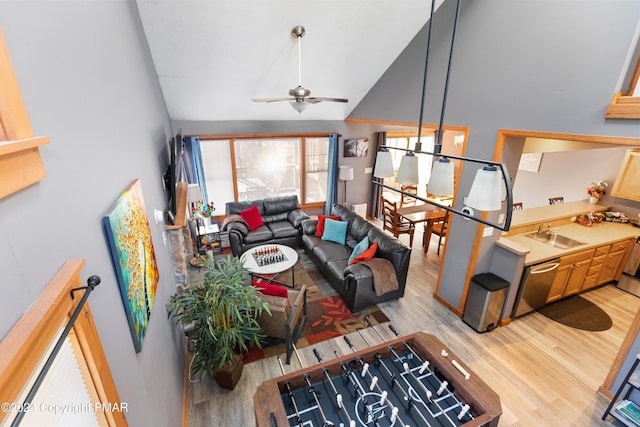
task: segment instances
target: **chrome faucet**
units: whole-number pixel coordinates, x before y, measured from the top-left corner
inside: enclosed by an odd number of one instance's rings
[[[545,224],[544,223],[539,225],[537,234],[541,234],[544,232],[549,232],[550,230],[551,224],[547,223],[548,224]]]

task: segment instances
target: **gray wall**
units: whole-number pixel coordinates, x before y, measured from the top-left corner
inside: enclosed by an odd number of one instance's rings
[[[464,2],[457,34],[445,120],[445,124],[471,127],[466,155],[481,158],[492,158],[498,130],[502,128],[561,133],[640,137],[639,120],[604,120],[604,112],[613,94],[640,15],[639,3],[631,1],[534,1],[485,0]],[[353,112],[350,117],[398,121],[417,121],[426,36],[423,29]],[[436,12],[430,56],[425,123],[438,122],[455,1],[449,0]],[[470,242],[476,230],[476,224],[455,215],[449,238],[447,255],[442,272],[440,295],[455,307],[461,306],[466,272],[461,266],[472,255]],[[476,271],[488,271],[491,260],[491,246],[488,241],[495,239],[499,233],[485,239]],[[465,168],[461,182],[462,195],[469,188],[474,174],[473,168]]]
[[[170,123],[134,2],[114,1],[71,2],[0,1],[0,20],[35,135],[50,135],[51,143],[41,148],[47,178],[0,201],[0,340],[8,332],[67,259],[84,258],[87,264],[82,273],[83,282],[92,274],[100,275],[102,282],[88,300],[122,401],[128,403],[127,418],[131,426],[176,426],[181,424],[182,406],[183,349],[176,329],[169,324],[164,306],[175,287],[168,248],[161,239],[164,226],[153,221],[153,208],[166,208],[166,199],[161,182],[161,173],[167,162],[166,142],[170,135]],[[101,220],[129,184],[138,177],[141,181],[160,273],[160,281],[142,353],[136,354],[132,342],[109,253],[101,227]]]

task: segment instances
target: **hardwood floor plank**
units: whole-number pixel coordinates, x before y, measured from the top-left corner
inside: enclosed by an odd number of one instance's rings
[[[404,298],[378,305],[402,336],[421,331],[435,335],[494,390],[500,395],[503,411],[499,426],[601,426],[610,425],[599,420],[609,401],[596,391],[604,380],[628,329],[640,307],[640,298],[634,296],[609,285],[592,290],[582,296],[598,305],[612,317],[613,325],[609,330],[600,332],[586,332],[561,325],[536,312],[514,320],[508,325],[483,334],[477,333],[449,310],[433,298],[440,259],[435,253],[437,244],[432,242],[430,252],[425,255],[422,250],[421,233],[416,233],[406,291]],[[245,365],[242,379],[234,391],[222,390],[211,380],[191,384],[189,416],[189,426],[254,426],[253,395],[258,385],[267,379],[282,375],[276,357]],[[393,334],[386,326],[377,326],[375,331],[370,328],[348,335],[355,348],[360,349],[394,338]],[[352,352],[341,337],[315,345],[324,360]],[[298,350],[304,365],[309,366],[318,363],[312,351],[314,346]],[[288,373],[302,367],[294,355],[290,366],[284,366]]]

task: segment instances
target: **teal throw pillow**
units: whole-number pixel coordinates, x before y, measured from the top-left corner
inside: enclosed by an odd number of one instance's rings
[[[325,221],[325,228],[321,239],[335,242],[343,245],[345,244],[347,227],[348,223],[345,221],[339,221],[328,218]]]
[[[347,264],[350,265],[353,259],[364,252],[364,251],[368,249],[369,245],[369,241],[368,236],[365,236],[353,249],[352,253],[348,260]]]

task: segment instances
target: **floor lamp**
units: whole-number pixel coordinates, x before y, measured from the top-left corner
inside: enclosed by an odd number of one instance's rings
[[[339,174],[338,176],[339,180],[344,181],[344,188],[343,205],[347,204],[346,203],[347,189],[347,181],[350,181],[354,179],[353,166],[343,165],[339,167]]]

